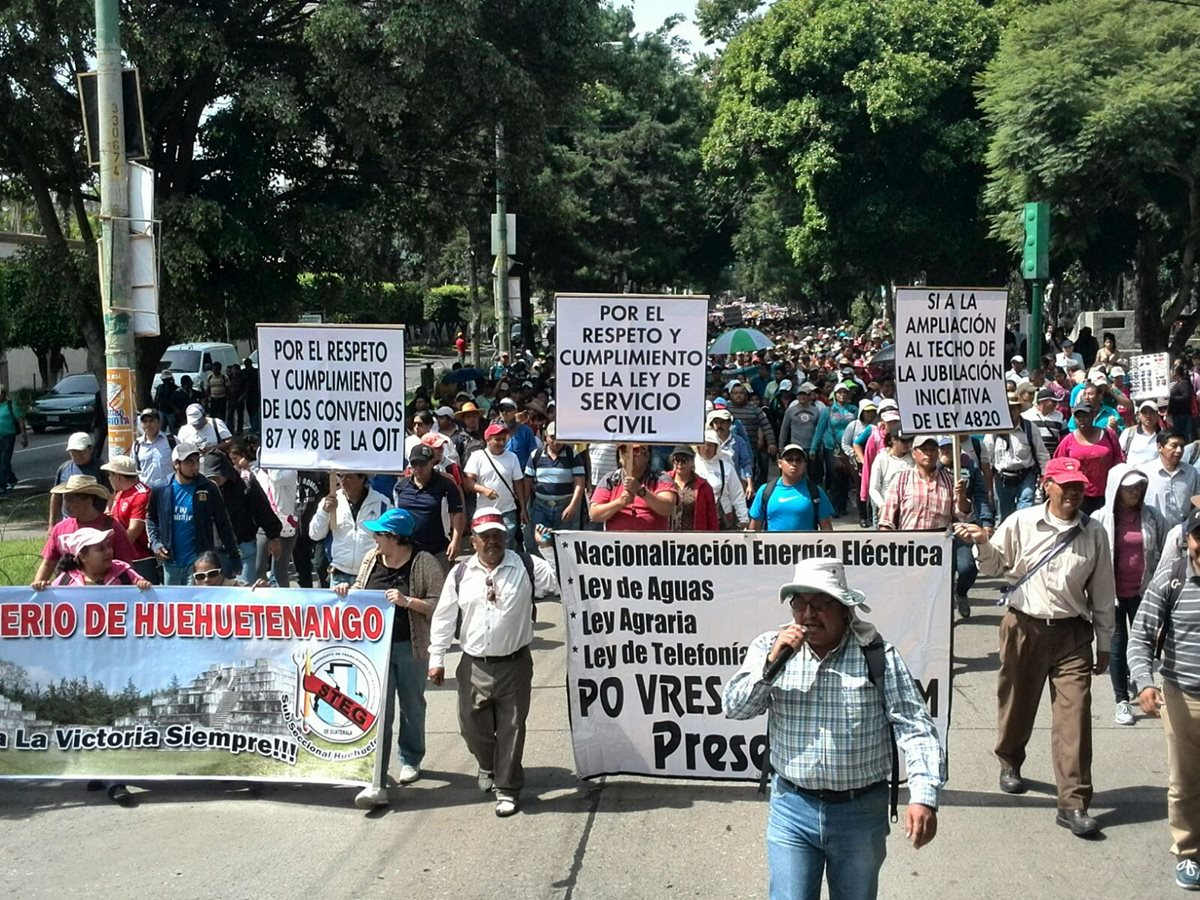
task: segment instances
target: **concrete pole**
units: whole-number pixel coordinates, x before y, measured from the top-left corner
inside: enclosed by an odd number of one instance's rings
[[[135,346],[130,311],[131,303],[128,267],[129,226],[128,217],[128,165],[125,157],[122,79],[122,59],[119,28],[119,0],[95,0],[101,218],[100,278],[105,341],[107,390],[103,394],[107,404],[108,456],[131,453],[135,436],[136,400],[134,377]]]
[[[496,281],[495,285],[496,305],[496,321],[499,332],[498,346],[501,353],[511,353],[510,339],[511,333],[511,317],[508,292],[507,210],[504,177],[504,137],[503,124],[497,124],[495,135],[496,179],[496,208],[498,240],[498,252],[496,262]]]

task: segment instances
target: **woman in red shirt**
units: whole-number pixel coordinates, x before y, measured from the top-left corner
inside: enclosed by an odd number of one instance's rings
[[[1104,496],[1110,470],[1119,463],[1124,462],[1124,455],[1112,430],[1094,425],[1095,413],[1086,402],[1081,401],[1072,408],[1072,415],[1077,428],[1065,436],[1053,454],[1054,458],[1069,457],[1077,460],[1088,481],[1081,509],[1089,515],[1104,507]]]
[[[719,523],[713,489],[707,480],[698,476],[695,467],[695,452],[691,447],[681,446],[674,450],[671,457],[673,466],[672,474],[678,497],[675,507],[670,519],[670,530],[674,532],[701,531],[717,531]]]
[[[667,531],[677,500],[677,488],[671,476],[655,474],[650,468],[648,447],[642,444],[623,443],[618,445],[618,458],[622,466],[604,477],[593,492],[589,509],[592,523],[604,523],[606,531]]]

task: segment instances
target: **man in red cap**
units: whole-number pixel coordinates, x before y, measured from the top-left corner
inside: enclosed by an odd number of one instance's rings
[[[990,540],[979,525],[957,525],[954,531],[959,538],[974,545],[980,575],[1005,577],[1008,609],[1000,627],[999,716],[996,755],[1001,764],[1000,789],[1007,793],[1023,793],[1026,788],[1020,772],[1045,682],[1050,678],[1052,703],[1052,757],[1058,791],[1057,823],[1081,837],[1095,836],[1100,826],[1087,812],[1092,796],[1091,676],[1106,673],[1115,620],[1115,590],[1112,555],[1104,528],[1081,511],[1087,479],[1075,458],[1057,458],[1049,461],[1042,472],[1047,503],[1014,512],[999,526]]]
[[[484,433],[486,448],[471,455],[463,471],[463,489],[465,494],[474,494],[483,498],[483,502],[500,510],[508,530],[509,549],[521,548],[521,524],[528,522],[527,510],[528,484],[517,456],[507,448],[510,436],[508,428],[503,423],[495,423],[488,426]]]

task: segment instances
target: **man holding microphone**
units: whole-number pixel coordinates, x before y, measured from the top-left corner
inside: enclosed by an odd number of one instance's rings
[[[760,634],[749,648],[742,667],[725,687],[723,704],[728,718],[749,719],[769,710],[767,765],[774,769],[767,834],[771,900],[819,900],[823,873],[827,875],[831,900],[876,898],[888,831],[888,780],[892,770],[893,739],[906,760],[910,799],[905,816],[905,834],[918,849],[936,836],[938,792],[943,782],[942,757],[935,727],[910,673],[894,647],[880,639],[874,627],[856,616],[866,597],[847,586],[843,565],[830,560],[810,559],[797,564],[792,582],[779,588],[780,600],[790,602],[792,622],[781,629]]]

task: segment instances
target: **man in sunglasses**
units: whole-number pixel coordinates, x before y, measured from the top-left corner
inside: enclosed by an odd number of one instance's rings
[[[497,507],[480,507],[473,518],[471,542],[476,554],[453,568],[446,579],[431,622],[428,671],[430,683],[440,687],[445,677],[445,658],[454,635],[459,612],[463,616],[459,639],[462,653],[456,672],[460,731],[478,764],[478,785],[484,793],[496,791],[495,815],[505,818],[516,813],[525,778],[522,761],[530,703],[533,666],[529,645],[533,637],[533,598],[559,592],[554,566],[538,555],[524,555],[507,549],[507,523]],[[549,537],[539,528],[539,544],[549,546]]]

